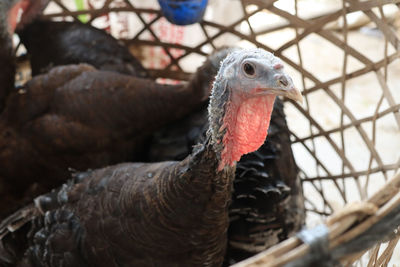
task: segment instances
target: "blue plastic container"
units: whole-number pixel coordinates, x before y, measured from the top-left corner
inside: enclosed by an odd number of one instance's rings
[[[170,22],[177,25],[186,25],[193,24],[199,22],[202,18],[204,14],[205,10],[207,6],[208,0],[158,0],[162,13],[167,19]]]

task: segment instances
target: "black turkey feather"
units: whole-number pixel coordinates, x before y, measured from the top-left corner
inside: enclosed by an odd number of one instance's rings
[[[20,210],[4,221],[0,228],[1,237],[0,256],[3,265],[36,266],[220,266],[224,259],[227,243],[228,218],[237,161],[244,154],[258,149],[264,142],[268,127],[276,95],[284,95],[298,101],[302,97],[280,66],[280,61],[271,54],[259,49],[233,51],[223,62],[214,82],[208,110],[209,127],[204,142],[200,144],[182,161],[167,161],[155,163],[124,163],[79,174],[59,189],[37,198],[34,203]],[[281,78],[287,80],[286,86],[278,82]],[[247,64],[252,66],[251,72]]]

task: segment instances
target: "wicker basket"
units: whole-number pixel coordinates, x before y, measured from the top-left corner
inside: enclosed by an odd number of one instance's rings
[[[307,255],[323,259],[318,253],[329,254],[332,260],[339,260],[347,265],[355,263],[361,266],[384,266],[397,261],[395,249],[399,236],[395,230],[400,221],[393,216],[389,228],[376,239],[367,238],[368,230],[399,208],[399,176],[394,177],[400,163],[400,61],[400,0],[279,0],[210,0],[203,22],[184,27],[170,25],[161,15],[156,0],[52,0],[44,12],[44,17],[59,20],[79,20],[107,30],[126,43],[139,58],[143,55],[144,64],[155,77],[185,80],[213,49],[222,45],[257,46],[273,53],[284,61],[296,84],[303,89],[305,100],[303,106],[288,100],[285,107],[292,136],[294,154],[301,171],[308,215],[307,224],[311,226],[325,221],[329,235],[324,252],[302,243],[296,236],[241,264],[237,266],[281,265],[300,258],[294,266],[305,264]],[[388,233],[391,240],[382,245],[376,242],[388,237]],[[369,241],[356,243],[364,235]],[[391,183],[385,182],[393,176]],[[343,253],[336,253],[339,247]]]

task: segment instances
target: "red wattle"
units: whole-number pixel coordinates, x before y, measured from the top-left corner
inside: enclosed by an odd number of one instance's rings
[[[244,101],[236,108],[231,106],[227,108],[225,117],[223,121],[223,127],[227,128],[223,140],[224,148],[221,154],[221,162],[218,169],[222,170],[224,166],[228,165],[233,166],[237,160],[238,162],[242,155],[255,151],[263,144],[267,136],[271,115],[275,98],[275,95],[265,95],[267,96],[250,98]]]
[[[21,9],[23,13],[25,11],[29,8],[30,3],[29,0],[22,0],[16,4],[9,10],[8,15],[8,20],[9,30],[12,35],[14,33],[18,23],[18,16]]]
[[[8,16],[8,20],[9,30],[11,34],[14,33],[17,24],[17,20],[18,12],[20,8],[20,4],[16,4],[9,12]]]

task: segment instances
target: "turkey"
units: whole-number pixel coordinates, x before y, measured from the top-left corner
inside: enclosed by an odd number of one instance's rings
[[[247,258],[272,246],[286,239],[300,230],[304,223],[305,215],[304,200],[297,167],[292,152],[289,131],[285,118],[282,100],[276,98],[268,132],[268,137],[263,145],[256,151],[243,156],[237,163],[233,192],[229,212],[228,245],[224,265],[230,265]],[[198,111],[191,113],[181,120],[167,126],[154,134],[149,151],[149,161],[181,160],[191,152],[193,146],[196,142],[205,140],[208,123],[206,106]]]
[[[17,27],[22,27],[31,22],[43,8],[47,4],[48,0],[36,0],[31,2],[31,0],[2,0],[0,3],[0,69],[2,70],[0,73],[0,113],[4,108],[5,102],[8,95],[14,88],[16,70],[15,69],[15,60],[12,42],[10,36],[13,34]],[[19,12],[23,11],[24,15],[19,17]]]
[[[126,161],[134,161],[142,158],[151,134],[155,130],[186,115],[206,101],[209,95],[211,82],[218,69],[218,64],[229,50],[217,54],[204,64],[188,83],[176,85],[162,85],[148,79],[143,79],[108,71],[99,71],[88,65],[70,65],[57,67],[45,74],[37,76],[18,89],[3,87],[8,89],[7,101],[0,115],[0,200],[0,216],[6,214],[20,204],[24,197],[29,199],[38,194],[44,193],[65,181],[70,174],[69,168],[80,170],[101,167]],[[4,24],[0,27],[1,32],[0,47],[10,44],[9,35]],[[11,47],[0,61],[7,60],[12,65]]]
[[[138,60],[132,56],[128,49],[120,44],[117,40],[103,31],[79,22],[60,22],[36,20],[17,31],[21,41],[27,49],[30,57],[32,75],[35,75],[46,72],[53,67],[61,65],[85,63],[89,64],[100,70],[107,70],[142,78],[149,78],[149,75]],[[41,53],[44,49],[47,53]]]
[[[248,257],[269,247],[287,238],[299,230],[304,222],[304,211],[303,198],[296,165],[291,151],[288,127],[287,127],[281,101],[277,98],[271,119],[269,138],[258,151],[245,156],[239,161],[236,176],[230,211],[230,223],[228,233],[228,246],[226,260],[226,264],[231,264]],[[91,60],[94,56],[81,56],[80,50],[71,49],[77,46],[83,49],[91,46],[91,50],[83,50],[90,54],[97,54],[98,46],[87,45],[86,40],[74,39],[74,45],[68,46],[59,41],[65,39],[71,35],[77,36],[82,27],[87,34],[98,36],[100,42],[107,42],[108,47],[120,47],[116,40],[104,33],[89,26],[74,22],[36,21],[22,29],[22,35],[37,37],[26,40],[21,36],[22,40],[27,47],[32,59],[36,58],[40,59],[40,67],[35,67],[39,69],[49,65],[54,65],[51,57],[38,56],[38,48],[47,46],[49,51],[58,51],[54,54],[60,66],[71,61],[67,58],[63,58],[62,54],[68,54],[77,61],[73,63],[88,63],[95,64]],[[200,111],[193,112],[177,122],[154,134],[149,146],[138,160],[150,162],[172,160],[182,160],[192,151],[192,147],[205,136],[207,126],[206,101]],[[117,56],[114,70],[118,70],[121,62]],[[100,52],[100,58],[105,55]]]
[[[5,28],[0,31],[0,70],[1,68],[0,77],[0,112],[4,108],[4,104],[7,96],[14,86],[15,70],[14,64],[14,60],[12,41],[8,36],[7,28]],[[4,16],[5,12],[1,12],[3,7],[4,3],[0,3],[0,24],[5,25],[6,16]]]
[[[258,151],[245,156],[238,163],[231,206],[229,210],[230,222],[228,233],[228,246],[225,264],[231,264],[254,254],[285,239],[299,229],[304,221],[304,209],[301,189],[297,175],[297,170],[290,147],[290,140],[281,101],[277,98],[271,120],[268,140],[262,145]],[[19,31],[20,36],[30,52],[30,60],[37,59],[39,63],[31,65],[38,70],[55,65],[53,57],[57,58],[57,63],[61,65],[71,63],[69,59],[61,55],[67,54],[74,59],[74,63],[91,63],[101,68],[103,63],[109,61],[104,57],[103,46],[93,46],[84,38],[75,38],[73,44],[68,46],[59,41],[71,36],[76,37],[81,30],[89,36],[95,36],[99,43],[105,43],[106,47],[116,48],[121,58],[110,58],[116,64],[107,64],[115,71],[123,71],[125,67],[123,60],[129,52],[119,45],[116,40],[104,33],[92,27],[75,22],[34,21],[31,25],[26,26]],[[199,140],[203,140],[198,135],[205,136],[205,131],[208,127],[207,120],[206,102],[200,111],[191,114],[154,135],[153,140],[149,142],[150,148],[146,148],[137,160],[146,161],[181,160],[191,152],[193,146]],[[46,47],[54,57],[44,56],[40,51],[39,47]],[[98,58],[95,53],[99,53],[100,60],[92,61]],[[203,79],[209,79],[206,72]],[[92,49],[82,53],[87,47]],[[215,69],[219,62],[214,61]],[[147,150],[150,150],[150,155],[146,154]],[[74,47],[82,48],[75,51]]]
[[[59,189],[37,198],[34,203],[17,212],[3,222],[0,227],[1,244],[0,255],[3,265],[40,266],[221,266],[225,254],[228,220],[228,210],[235,173],[236,162],[242,155],[256,150],[263,144],[266,137],[273,105],[276,95],[284,95],[295,100],[301,100],[301,94],[293,85],[291,79],[284,72],[279,59],[261,49],[235,51],[225,58],[215,79],[208,109],[209,127],[204,143],[197,145],[192,153],[182,161],[170,161],[155,163],[124,163],[100,169],[77,174],[74,179]]]
[[[268,140],[262,145],[258,151],[245,156],[238,163],[231,206],[229,210],[230,222],[228,232],[228,246],[225,264],[232,264],[263,250],[287,238],[299,230],[304,222],[304,211],[303,198],[296,167],[291,150],[289,134],[281,101],[277,98],[271,120]],[[97,56],[82,56],[79,50],[72,49],[77,46],[83,49],[90,47],[92,50],[84,50],[90,55],[97,53],[98,48],[87,44],[86,40],[77,38],[73,40],[74,45],[67,46],[58,40],[67,39],[71,34],[76,37],[82,28],[89,36],[94,35],[98,37],[101,43],[107,43],[107,47],[120,47],[116,40],[104,33],[92,27],[75,22],[34,21],[31,25],[24,27],[20,34],[22,40],[27,47],[32,60],[36,58],[40,60],[38,69],[54,64],[51,57],[38,56],[38,48],[47,47],[57,59],[58,64],[62,65],[70,62],[68,58],[63,58],[62,54],[67,54],[74,58],[75,63],[86,63],[97,64],[90,61]],[[200,111],[193,112],[177,122],[154,134],[148,146],[138,161],[151,161],[182,160],[192,151],[192,147],[199,141],[205,140],[198,137],[204,137],[207,126],[206,101]],[[120,60],[116,57],[111,59],[116,61],[114,70],[119,71]],[[23,35],[35,37],[27,40]],[[100,58],[105,56],[100,52]]]

